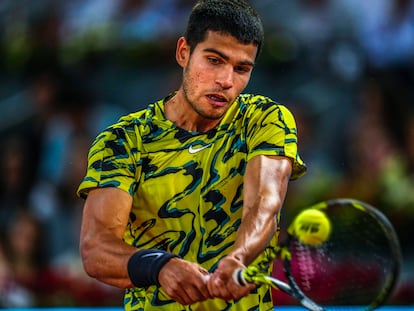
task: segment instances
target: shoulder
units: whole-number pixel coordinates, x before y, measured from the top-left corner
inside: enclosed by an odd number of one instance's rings
[[[285,119],[289,121],[293,120],[293,115],[289,108],[282,104],[276,101],[269,97],[263,95],[249,94],[241,94],[238,99],[240,104],[240,110],[244,111],[244,113],[251,115],[256,115],[267,116],[270,114],[275,116],[279,119]]]
[[[160,102],[155,102],[147,105],[145,108],[135,112],[132,112],[123,116],[119,119],[117,123],[113,124],[112,127],[122,127],[135,126],[145,124],[151,121],[157,116],[161,114]]]
[[[159,105],[160,101],[158,102],[150,103],[145,108],[138,111],[129,113],[119,118],[118,121],[110,125],[99,133],[96,138],[95,143],[101,142],[116,141],[127,143],[130,141],[138,142],[140,136],[144,135],[153,129],[153,122],[163,114]]]
[[[106,130],[111,131],[117,129],[121,129],[127,132],[130,131],[135,131],[144,127],[151,127],[151,124],[154,123],[154,120],[158,120],[163,117],[162,107],[161,109],[162,100],[152,103],[148,104],[145,108],[125,115],[119,118],[117,122],[109,126]]]
[[[240,103],[252,106],[259,106],[269,104],[276,104],[276,102],[269,97],[263,95],[253,94],[243,93],[239,95],[238,99]]]
[[[278,110],[282,109],[284,110],[287,108],[278,102],[267,96],[254,94],[241,94],[238,98],[239,104],[240,102],[241,107],[245,106],[246,109],[253,110],[263,111],[268,110]]]

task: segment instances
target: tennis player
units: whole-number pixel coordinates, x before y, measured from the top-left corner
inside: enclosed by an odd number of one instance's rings
[[[294,117],[288,109],[265,96],[242,93],[248,83],[263,41],[263,28],[258,14],[243,0],[203,0],[196,3],[191,13],[185,35],[177,40],[176,59],[183,72],[182,83],[178,90],[151,104],[145,109],[125,116],[98,135],[89,152],[87,173],[78,190],[78,195],[86,199],[82,222],[80,248],[85,270],[91,276],[103,282],[125,289],[124,306],[126,310],[273,310],[271,291],[265,286],[257,288],[253,285],[239,286],[231,280],[233,272],[263,258],[265,246],[276,244],[279,212],[283,204],[289,181],[303,175],[306,169],[297,151],[297,132]]]

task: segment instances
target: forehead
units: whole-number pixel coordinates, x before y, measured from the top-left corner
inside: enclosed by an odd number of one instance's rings
[[[247,61],[254,63],[255,58],[258,51],[258,47],[252,43],[246,44],[240,42],[236,38],[229,34],[211,31],[208,31],[205,40],[201,42],[196,46],[194,51],[203,52],[214,50],[218,51],[229,57],[240,57]]]

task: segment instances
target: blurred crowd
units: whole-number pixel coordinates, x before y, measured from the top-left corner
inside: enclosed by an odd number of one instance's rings
[[[96,134],[123,114],[140,109],[150,102],[165,96],[180,84],[180,72],[174,60],[176,38],[183,33],[189,11],[195,1],[185,0],[2,0],[0,7],[0,172],[0,307],[121,305],[122,293],[88,278],[83,272],[78,251],[79,227],[83,201],[74,196],[76,189],[85,172],[87,151]],[[266,33],[265,45],[247,90],[269,96],[292,109],[297,119],[301,154],[308,166],[308,175],[292,184],[285,203],[286,220],[303,207],[325,199],[340,197],[352,197],[379,207],[395,226],[402,245],[404,258],[403,273],[391,303],[398,304],[414,304],[414,248],[411,242],[414,208],[414,0],[250,0],[262,16]]]

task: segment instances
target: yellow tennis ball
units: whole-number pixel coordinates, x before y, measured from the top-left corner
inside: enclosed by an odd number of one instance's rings
[[[328,218],[325,213],[317,209],[306,209],[299,214],[295,219],[293,225],[293,234],[297,236],[302,243],[314,246],[318,245],[324,242],[328,239],[331,232],[331,224]]]

